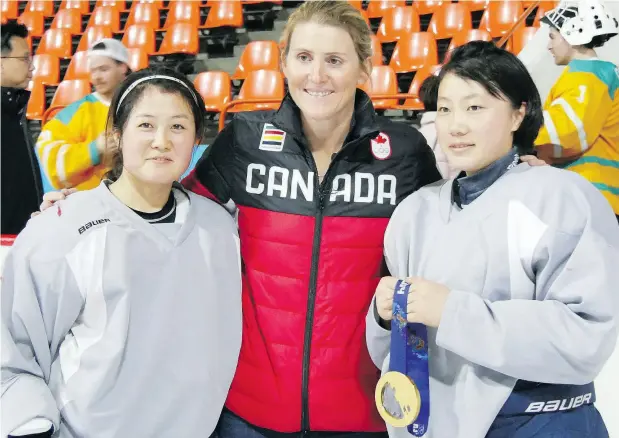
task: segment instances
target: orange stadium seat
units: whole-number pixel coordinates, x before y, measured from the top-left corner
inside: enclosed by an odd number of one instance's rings
[[[242,5],[240,2],[232,1],[234,2],[216,2],[212,5],[204,24],[202,27],[209,28],[227,27],[240,28],[244,25]]]
[[[552,9],[558,6],[559,2],[559,1],[548,0],[545,0],[541,1],[539,6],[542,6],[548,9]],[[523,7],[526,8],[536,3],[536,0],[522,0]]]
[[[197,55],[199,48],[198,29],[196,25],[189,23],[174,23],[166,32],[160,48],[157,54],[162,55],[181,53],[188,54]]]
[[[88,57],[88,52],[84,51],[79,51],[74,54],[71,60],[64,76],[63,80],[72,80],[76,79],[89,80],[90,78],[89,72]]]
[[[383,17],[388,10],[395,7],[402,7],[406,6],[406,0],[373,0],[368,3],[367,12],[369,18],[379,18]]]
[[[115,8],[112,6],[104,6],[100,7],[97,7],[93,12],[88,23],[88,28],[95,26],[105,27],[110,28],[112,32],[119,33],[121,29],[120,10]]]
[[[98,26],[94,26],[92,27],[88,27],[81,38],[76,51],[85,51],[89,49],[95,43],[105,38],[112,38],[113,34],[112,29],[108,27]]]
[[[381,43],[398,41],[400,38],[405,37],[414,32],[420,31],[420,23],[419,16],[415,8],[411,6],[404,6],[400,7],[395,7],[385,11],[385,14],[382,19],[376,34]]]
[[[127,9],[125,0],[98,0],[96,4],[95,8],[102,7],[112,7],[120,11],[126,11]]]
[[[372,99],[373,104],[375,109],[379,110],[390,109],[398,105],[398,99],[376,99],[372,96],[383,95],[396,95],[398,92],[398,84],[397,77],[393,69],[389,66],[379,66],[373,68],[370,79],[365,85],[364,89]]]
[[[67,59],[71,57],[72,53],[71,33],[66,29],[49,29],[44,34],[37,49],[37,54],[49,54],[54,55],[62,59]]]
[[[245,79],[249,72],[257,70],[279,70],[280,66],[279,51],[279,45],[274,41],[252,41],[246,46],[241,55],[235,72],[232,77],[233,80]]]
[[[416,8],[419,15],[433,14],[447,6],[451,3],[451,0],[417,0],[413,2],[413,6]]]
[[[164,8],[164,1],[162,0],[135,0],[135,3],[139,3],[150,4],[154,5],[157,9],[161,9]]]
[[[505,0],[495,1],[490,2],[482,17],[479,28],[488,30],[493,38],[500,37],[512,29],[514,25],[518,20],[520,16],[525,12],[520,1]]]
[[[27,107],[26,111],[26,115],[27,119],[34,120],[41,120],[45,112],[46,99],[45,92],[45,86],[40,81],[34,80],[30,82],[28,89],[31,93],[29,98]]]
[[[81,0],[63,0],[60,6],[59,10],[68,9],[74,9],[78,10],[82,14],[90,14],[90,2]]]
[[[123,44],[128,48],[132,47],[139,48],[145,51],[146,54],[150,56],[155,54],[155,30],[147,25],[136,25],[131,26],[125,30],[122,40]]]
[[[19,15],[19,11],[18,2],[13,0],[0,0],[0,13],[3,20],[10,19],[16,19]]]
[[[201,21],[200,18],[200,6],[198,2],[192,1],[176,1],[171,4],[166,20],[164,28],[169,28],[176,23],[191,23],[195,28],[199,27]]]
[[[439,65],[434,65],[417,70],[412,81],[409,89],[407,93],[413,96],[413,97],[406,99],[402,106],[399,108],[406,110],[414,110],[418,111],[423,110],[423,104],[419,98],[419,90],[421,85],[426,78],[432,74],[435,74],[441,66]]]
[[[231,101],[231,90],[230,77],[227,72],[219,71],[210,71],[199,73],[194,80],[194,84],[197,90],[204,100],[206,110],[210,112],[221,112],[225,106]]]
[[[29,0],[26,5],[25,10],[26,11],[40,12],[46,17],[50,17],[54,16],[54,2],[46,0]]]
[[[452,38],[455,34],[463,31],[467,31],[473,28],[471,14],[470,10],[465,6],[461,4],[447,4],[433,14],[429,27],[429,31],[433,33],[437,39],[441,39]]]
[[[491,0],[462,0],[459,2],[466,6],[472,11],[484,11],[487,7]]]
[[[516,29],[510,40],[511,44],[510,51],[516,55],[518,55],[526,45],[535,35],[538,29],[535,27],[520,27]]]
[[[54,19],[51,26],[52,29],[65,29],[69,31],[73,35],[78,35],[82,33],[82,18],[79,10],[75,9],[65,9],[63,10],[59,10]]]
[[[50,119],[59,111],[63,108],[91,93],[91,86],[89,80],[67,80],[60,83],[55,93],[49,108],[45,112],[43,117],[42,124],[46,123],[46,121]]]
[[[39,54],[33,56],[33,61],[34,71],[32,75],[33,80],[35,80],[45,85],[57,86],[59,82],[60,68],[59,58],[49,54]]]
[[[446,59],[448,59],[449,53],[455,49],[455,48],[465,44],[471,41],[479,40],[484,41],[492,41],[492,38],[489,32],[483,29],[473,29],[471,30],[465,31],[457,34],[453,37],[448,48],[447,52]]]
[[[433,34],[428,32],[414,32],[407,37],[399,40],[395,48],[389,65],[393,68],[396,73],[402,73],[415,71],[427,67],[438,64],[438,55],[437,44]]]
[[[125,25],[125,29],[133,25],[144,25],[149,27],[152,29],[159,29],[160,17],[159,9],[156,4],[148,3],[133,3],[129,16]]]
[[[284,79],[282,75],[279,71],[267,70],[256,70],[248,74],[243,84],[236,100],[241,101],[252,99],[264,99],[277,100],[279,103],[250,103],[237,105],[229,110],[232,112],[251,111],[273,109],[277,109],[284,96]]]
[[[137,71],[149,67],[149,59],[147,53],[143,50],[139,48],[128,48],[129,60],[129,66],[132,71]]]
[[[24,11],[18,19],[19,22],[23,24],[28,28],[29,36],[33,37],[40,37],[44,34],[45,30],[44,22],[45,18],[42,13],[34,11]]]
[[[376,35],[372,34],[372,50],[373,54],[372,59],[372,66],[379,66],[384,65],[383,56],[383,52],[381,43]]]

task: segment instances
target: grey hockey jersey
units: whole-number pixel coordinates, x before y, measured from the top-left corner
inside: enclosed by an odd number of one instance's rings
[[[58,437],[118,438],[123,437],[207,437],[213,432],[224,404],[235,370],[241,343],[241,277],[239,242],[234,219],[218,204],[190,193],[177,196],[177,214],[184,217],[182,223],[150,224],[119,201],[102,183],[98,188],[74,194],[31,220],[17,239],[5,262],[2,284],[1,428],[3,437],[28,423],[47,420],[53,423]]]
[[[518,380],[558,384],[586,384],[593,381],[616,345],[619,298],[619,228],[608,202],[591,184],[576,174],[547,166],[537,167],[521,164],[508,171],[474,201],[461,210],[452,200],[452,181],[442,181],[423,188],[403,201],[394,212],[385,235],[385,256],[391,275],[400,278],[417,276],[446,285],[451,289],[438,329],[428,329],[430,377],[430,421],[427,438],[483,438]],[[367,320],[367,342],[372,359],[384,372],[388,369],[390,333],[377,325],[373,302]],[[391,429],[390,437],[410,437],[405,428]]]

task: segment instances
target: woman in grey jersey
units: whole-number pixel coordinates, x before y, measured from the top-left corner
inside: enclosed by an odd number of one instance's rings
[[[2,436],[107,437],[207,437],[213,433],[236,367],[241,340],[241,277],[238,238],[234,220],[220,205],[186,191],[175,182],[186,169],[203,132],[205,116],[204,103],[188,79],[168,69],[146,69],[130,75],[118,90],[109,109],[108,132],[117,148],[108,178],[97,188],[75,194],[31,220],[15,242],[4,266],[2,292]]]
[[[474,42],[457,49],[441,71],[436,124],[439,142],[453,167],[465,170],[454,180],[436,182],[407,197],[396,209],[385,234],[385,256],[392,277],[382,278],[367,318],[367,345],[375,363],[386,371],[389,363],[390,323],[396,279],[406,279],[411,284],[407,307],[408,321],[427,325],[429,352],[430,416],[427,438],[534,437],[601,438],[609,435],[593,403],[596,397],[592,382],[616,346],[619,278],[619,233],[611,207],[595,187],[578,175],[548,166],[532,167],[519,161],[518,153],[531,148],[542,122],[540,97],[528,72],[516,57],[490,43]],[[390,437],[409,437],[407,429],[390,429]]]

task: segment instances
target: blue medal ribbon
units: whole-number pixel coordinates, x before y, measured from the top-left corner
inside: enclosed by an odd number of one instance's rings
[[[391,327],[390,361],[389,370],[399,372],[409,377],[415,384],[420,394],[421,400],[421,405],[419,413],[416,419],[407,429],[413,436],[420,437],[426,433],[428,426],[430,401],[429,390],[428,348],[427,329],[425,325],[418,323],[407,323],[407,299],[411,285],[400,279],[396,284],[393,305],[393,317]]]

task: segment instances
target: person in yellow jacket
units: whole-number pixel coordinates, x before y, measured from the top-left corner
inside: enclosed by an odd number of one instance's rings
[[[541,21],[550,26],[550,38],[548,47],[557,65],[567,66],[551,90],[544,106],[544,125],[535,141],[539,157],[552,164],[577,172],[596,186],[609,201],[619,220],[619,68],[612,63],[597,58],[595,48],[600,47],[619,32],[619,23],[598,0],[581,0],[577,5],[563,4],[547,13]]]
[[[104,134],[108,115],[109,104],[116,90],[130,71],[128,64],[129,59],[128,52],[121,42],[113,39],[103,39],[92,46],[89,50],[88,58],[91,81],[96,91],[73,103],[62,110],[51,120],[44,125],[36,143],[37,155],[44,171],[52,186],[57,189],[65,188],[90,189],[98,186],[107,169],[105,156],[111,153],[111,145],[115,142],[107,142],[107,148]]]

